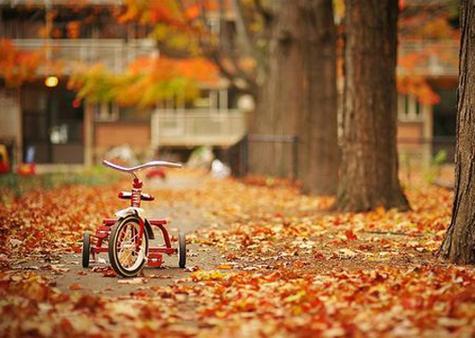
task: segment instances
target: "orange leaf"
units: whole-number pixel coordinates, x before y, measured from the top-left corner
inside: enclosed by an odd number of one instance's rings
[[[70,284],[69,287],[70,290],[78,290],[82,289],[81,285],[78,283],[72,283],[74,284]]]

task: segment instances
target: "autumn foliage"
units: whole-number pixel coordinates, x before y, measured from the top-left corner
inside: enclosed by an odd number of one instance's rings
[[[126,11],[117,18],[122,22],[134,21],[138,21],[144,24],[153,24],[162,23],[179,28],[183,30],[190,30],[188,23],[192,20],[196,19],[206,11],[211,11],[220,9],[219,1],[213,0],[208,0],[192,1],[186,0],[182,1],[172,0],[154,0],[150,1],[138,0],[126,0]],[[221,1],[222,6],[230,6],[229,1]]]
[[[122,105],[149,106],[178,95],[186,100],[195,97],[200,84],[215,83],[224,70],[229,75],[238,76],[240,72],[254,73],[258,62],[250,56],[228,51],[224,56],[216,52],[224,48],[220,36],[207,27],[206,18],[211,13],[227,16],[233,9],[232,2],[211,0],[193,1],[162,0],[158,1],[126,0],[125,6],[108,9],[108,13],[116,19],[119,24],[125,24],[133,22],[150,30],[149,37],[156,41],[160,52],[159,61],[151,57],[146,63],[142,58],[133,62],[134,72],[130,68],[121,74],[114,74],[99,63],[95,65],[84,65],[76,68],[70,86],[78,91],[80,98],[88,98],[92,101],[114,101]],[[400,1],[401,14],[399,20],[399,39],[401,43],[418,41],[431,43],[427,46],[398,58],[398,65],[402,72],[398,78],[398,92],[413,95],[423,104],[437,104],[440,100],[428,80],[426,74],[415,71],[419,69],[427,69],[430,58],[435,57],[448,64],[457,65],[457,56],[436,41],[457,40],[460,31],[451,24],[456,13],[452,5],[429,4],[414,6],[405,1]],[[20,51],[8,40],[1,39],[0,74],[9,86],[17,86],[38,76],[38,69],[47,67],[43,49],[36,52]],[[66,25],[66,36],[71,39],[79,38],[82,27],[93,21],[95,11],[80,20],[73,20]],[[255,12],[250,2],[244,1],[243,5],[249,18],[249,31],[258,36],[263,25],[254,19]],[[44,26],[38,34],[42,36],[61,37],[53,24],[48,33]],[[335,1],[336,16],[342,18],[343,1]],[[66,4],[72,11],[79,11],[86,3]],[[53,22],[59,13],[53,9],[49,14]]]
[[[452,23],[458,15],[458,8],[456,2],[423,2],[417,3],[409,1],[400,1],[400,13],[398,25],[399,35],[399,45],[408,44],[417,48],[403,56],[400,52],[398,59],[398,68],[403,73],[398,75],[397,84],[398,93],[414,95],[420,103],[431,105],[438,104],[440,99],[429,82],[427,74],[431,72],[431,62],[435,60],[453,68],[458,68],[458,51],[448,48],[446,42],[457,41],[461,32]]]
[[[216,9],[216,5],[213,1],[193,2],[183,2],[183,8],[177,0],[155,1],[145,1],[127,0],[124,12],[117,14],[117,22],[124,24],[130,22],[137,22],[144,26],[154,26],[150,37],[159,42],[160,46],[160,56],[153,57],[142,57],[132,62],[123,74],[113,74],[99,64],[91,68],[81,67],[77,69],[70,83],[70,87],[76,89],[80,98],[87,98],[93,101],[113,101],[124,106],[151,106],[168,99],[189,100],[197,96],[199,86],[211,86],[216,85],[219,79],[218,69],[215,64],[200,53],[197,41],[203,35],[203,30],[198,26],[191,24],[203,11]],[[165,49],[169,48],[178,53],[180,57],[167,56],[167,51],[161,48]]]
[[[17,87],[24,82],[34,80],[38,75],[38,68],[44,64],[43,55],[39,52],[33,52],[18,50],[9,39],[0,38],[0,78],[4,79],[6,86]]]
[[[86,98],[92,102],[116,102],[124,106],[137,106],[141,107],[152,106],[158,102],[177,97],[185,100],[193,98],[198,95],[198,84],[215,84],[218,80],[218,74],[214,65],[205,59],[199,58],[175,59],[164,57],[157,58],[139,58],[129,65],[128,71],[122,74],[114,74],[106,69],[103,65],[96,65],[92,67],[82,67],[70,78],[69,87],[78,90],[78,98]]]

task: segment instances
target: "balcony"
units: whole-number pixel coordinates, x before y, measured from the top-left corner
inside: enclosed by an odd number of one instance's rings
[[[236,143],[245,135],[246,129],[246,118],[244,113],[237,110],[183,110],[179,111],[167,110],[157,110],[152,114],[151,125],[151,143],[153,147],[162,146],[197,146],[202,145],[227,147]]]
[[[416,75],[437,77],[440,76],[458,76],[458,65],[459,45],[458,41],[454,40],[431,41],[429,40],[414,40],[412,41],[404,41],[399,44],[398,55],[399,65],[397,70],[399,75]],[[411,63],[412,67],[405,67],[401,65],[404,63]]]
[[[111,71],[117,73],[122,72],[129,63],[138,57],[147,56],[157,52],[154,42],[149,39],[127,40],[119,39],[14,39],[13,42],[17,48],[32,51],[40,49],[44,50],[51,60],[56,61],[63,61],[62,74],[70,74],[76,64],[89,64],[102,63]]]
[[[43,49],[50,54],[51,60],[64,60],[63,70],[64,74],[70,74],[75,63],[90,64],[101,62],[111,71],[118,73],[124,70],[127,65],[137,57],[150,55],[158,52],[152,39],[125,40],[121,39],[14,39],[13,43],[20,49],[31,50]],[[458,41],[450,40],[435,41],[423,40],[401,41],[398,51],[399,64],[398,75],[412,74],[426,76],[458,76],[458,60],[459,46]],[[407,64],[409,57],[413,59],[411,68],[400,65],[405,60]]]

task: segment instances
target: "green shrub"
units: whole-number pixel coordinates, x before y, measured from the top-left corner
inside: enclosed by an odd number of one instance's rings
[[[430,168],[426,171],[425,175],[425,179],[430,183],[432,184],[437,178],[440,174],[441,168],[443,164],[447,161],[447,153],[445,150],[441,150],[437,152],[437,153],[433,158],[431,162]]]
[[[13,198],[17,198],[21,196],[25,193],[32,190],[48,190],[62,186],[71,185],[80,185],[95,186],[113,183],[120,179],[120,175],[102,167],[97,166],[80,172],[58,173],[53,173],[41,174],[30,176],[22,176],[12,173],[0,175],[0,201],[3,203],[9,199]]]

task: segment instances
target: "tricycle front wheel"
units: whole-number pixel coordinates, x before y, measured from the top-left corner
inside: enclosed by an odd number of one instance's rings
[[[186,238],[185,233],[184,233],[180,231],[178,235],[178,247],[179,263],[179,267],[181,268],[185,268],[186,264]]]
[[[141,220],[136,216],[127,216],[116,223],[112,228],[109,243],[108,252],[111,265],[116,273],[123,277],[134,277],[141,271],[145,264],[148,251],[148,236],[146,231],[142,228],[142,238],[139,238]]]

